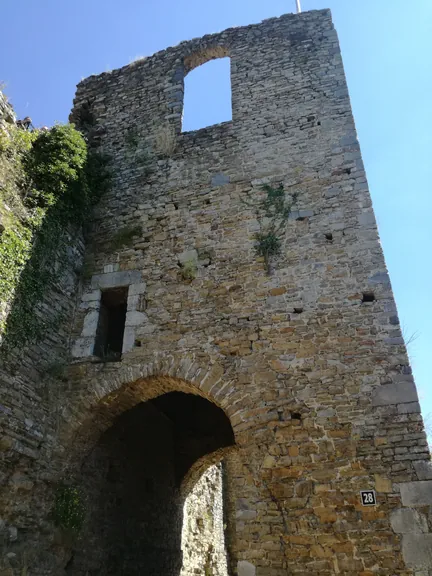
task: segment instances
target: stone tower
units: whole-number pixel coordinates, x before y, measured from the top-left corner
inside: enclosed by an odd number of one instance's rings
[[[419,405],[379,239],[352,115],[337,36],[328,10],[285,16],[189,41],[114,71],[91,77],[78,84],[72,117],[110,157],[114,181],[111,190],[99,203],[86,239],[84,272],[76,298],[69,364],[54,397],[41,394],[44,375],[31,369],[38,359],[33,357],[14,375],[4,374],[4,463],[6,486],[2,499],[5,552],[13,575],[15,557],[27,557],[29,574],[185,576],[200,575],[276,576],[295,575],[427,576],[432,574],[432,536],[429,532],[429,506],[432,502],[432,473]],[[232,121],[191,132],[181,132],[184,78],[193,68],[219,57],[231,58]],[[53,528],[51,512],[61,478],[85,495],[84,533],[70,541]],[[83,242],[77,237],[74,247],[83,254]],[[70,345],[62,333],[57,342]]]

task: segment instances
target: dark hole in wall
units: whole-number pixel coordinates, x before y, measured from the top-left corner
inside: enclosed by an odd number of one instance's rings
[[[234,435],[229,419],[221,409],[206,399],[190,394],[172,392],[138,405],[119,416],[91,451],[81,467],[81,489],[87,504],[86,517],[82,532],[75,545],[73,565],[69,567],[69,576],[80,576],[102,574],[106,576],[180,576],[182,561],[181,538],[183,522],[183,499],[180,493],[180,485],[185,475],[196,460],[223,447],[234,445]],[[206,513],[206,504],[196,503],[196,518],[202,518]]]
[[[126,317],[128,288],[113,289],[102,292],[97,332],[94,350],[95,355],[105,360],[115,361],[121,359]]]
[[[373,292],[366,292],[362,294],[362,303],[373,302],[376,300],[375,296]]]

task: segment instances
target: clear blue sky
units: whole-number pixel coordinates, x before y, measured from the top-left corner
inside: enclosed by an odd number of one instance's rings
[[[432,357],[432,224],[432,63],[432,0],[302,0],[303,10],[331,8],[340,40],[356,122],[385,255],[393,285],[401,321],[407,336],[416,333],[418,338],[408,346],[425,417],[432,412],[432,394],[429,361]],[[1,12],[2,22],[0,79],[7,83],[6,91],[20,116],[30,115],[36,125],[50,125],[55,121],[66,121],[71,107],[76,83],[83,77],[127,64],[137,56],[144,56],[191,38],[294,11],[295,0],[220,0],[213,2],[197,0],[15,0],[3,3]],[[217,82],[205,101],[217,121],[226,117],[226,84]],[[187,110],[189,127],[199,120],[200,108],[194,104],[203,96],[197,92],[197,99],[190,102]],[[211,73],[202,68],[206,84],[223,72],[221,61]]]

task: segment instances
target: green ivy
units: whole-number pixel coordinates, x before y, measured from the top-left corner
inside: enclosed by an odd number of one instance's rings
[[[63,486],[57,489],[54,506],[53,515],[55,524],[60,527],[77,534],[82,528],[85,517],[85,509],[81,493],[78,488],[70,486]]]
[[[19,181],[9,183],[21,192],[21,211],[12,210],[6,228],[0,238],[0,296],[3,307],[14,298],[9,315],[0,330],[4,337],[2,348],[5,352],[39,340],[62,319],[58,316],[43,314],[36,309],[48,290],[54,288],[68,262],[68,231],[81,227],[90,213],[93,205],[110,185],[110,175],[107,169],[107,160],[90,148],[82,134],[70,125],[55,125],[50,131],[32,133],[31,143],[25,147],[16,146],[13,155],[7,145],[3,154],[9,155],[9,164],[13,167],[11,181],[19,175]],[[14,147],[14,138],[10,138],[8,146]],[[23,213],[25,217],[16,217],[17,212]],[[16,134],[25,132],[15,129]]]

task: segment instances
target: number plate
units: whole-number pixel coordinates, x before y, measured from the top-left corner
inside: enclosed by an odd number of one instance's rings
[[[374,490],[366,490],[360,492],[361,496],[361,501],[363,506],[372,506],[376,505],[376,495]]]

